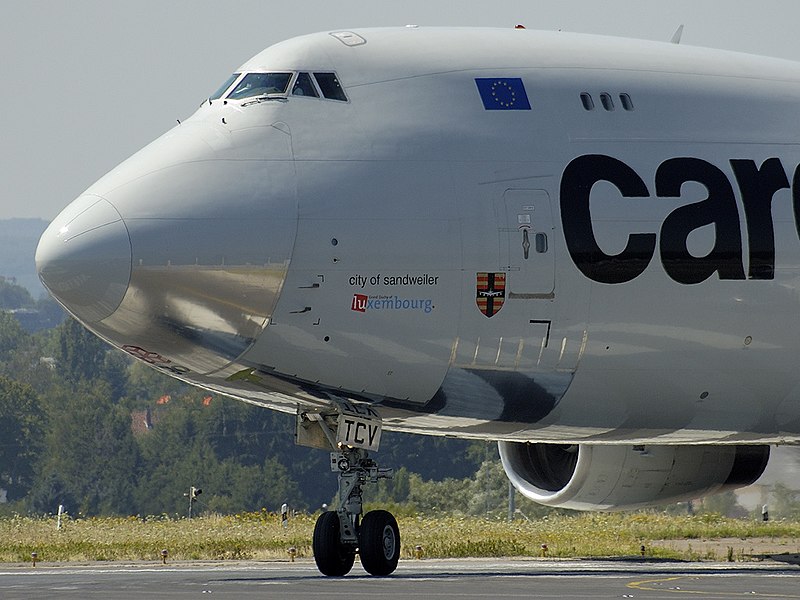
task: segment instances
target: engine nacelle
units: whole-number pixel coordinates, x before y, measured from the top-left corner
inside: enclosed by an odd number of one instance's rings
[[[625,510],[691,499],[718,492],[750,485],[760,477],[767,465],[770,447],[761,445],[699,445],[677,446],[657,445],[635,446],[600,445],[569,445],[511,442],[499,442],[500,455],[506,474],[517,489],[527,498],[548,506],[581,510]]]

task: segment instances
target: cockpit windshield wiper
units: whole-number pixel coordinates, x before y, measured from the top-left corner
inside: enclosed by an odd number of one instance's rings
[[[287,98],[283,95],[271,94],[262,94],[264,95],[255,96],[251,98],[241,104],[242,107],[267,101],[277,101],[286,102]]]

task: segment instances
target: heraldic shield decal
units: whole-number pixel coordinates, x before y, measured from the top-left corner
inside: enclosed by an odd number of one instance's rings
[[[506,273],[484,273],[477,273],[476,298],[476,302],[479,309],[486,317],[491,317],[501,309],[505,301]]]

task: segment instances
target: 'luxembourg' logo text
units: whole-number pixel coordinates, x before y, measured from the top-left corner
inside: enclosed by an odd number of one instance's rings
[[[431,313],[434,308],[432,299],[402,298],[395,295],[380,295],[368,296],[364,294],[354,293],[351,304],[351,310],[358,312],[367,312],[367,310],[377,310],[388,311],[386,310],[420,311],[426,314]]]

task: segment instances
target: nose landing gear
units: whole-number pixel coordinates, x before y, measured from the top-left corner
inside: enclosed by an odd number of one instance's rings
[[[400,535],[396,520],[389,512],[382,510],[371,511],[362,517],[362,486],[368,483],[374,483],[383,478],[392,478],[392,469],[380,469],[364,449],[344,447],[339,451],[331,453],[331,469],[338,472],[339,508],[335,511],[322,513],[316,523],[313,536],[313,550],[316,564],[321,573],[328,576],[344,576],[352,569],[356,552],[360,555],[362,565],[368,573],[378,576],[387,576],[396,569],[400,552]]]
[[[360,405],[336,399],[337,411],[329,414],[299,412],[297,416],[296,442],[301,445],[331,450],[331,470],[338,473],[338,509],[323,513],[316,522],[312,544],[316,564],[321,573],[327,576],[344,576],[351,570],[357,552],[365,570],[372,575],[383,576],[391,574],[396,569],[400,552],[400,535],[396,520],[389,512],[382,510],[372,511],[363,516],[362,486],[392,477],[392,469],[379,468],[376,462],[369,458],[368,450],[377,451],[381,435],[381,419],[377,412],[368,405]]]

